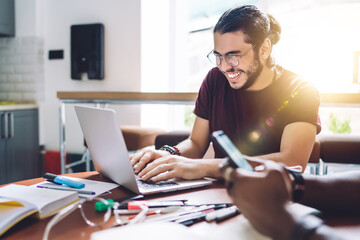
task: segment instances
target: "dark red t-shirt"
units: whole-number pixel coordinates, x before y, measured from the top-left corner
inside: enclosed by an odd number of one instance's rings
[[[280,78],[267,87],[259,91],[236,90],[231,88],[226,78],[216,66],[208,74],[203,82],[199,92],[194,111],[197,116],[209,121],[210,133],[219,130],[223,130],[235,144],[243,154],[251,156],[273,153],[280,151],[281,136],[286,125],[295,122],[308,122],[316,125],[318,134],[321,129],[320,119],[318,115],[318,110],[320,102],[319,91],[308,82],[304,81],[297,75],[289,71],[284,70]],[[225,157],[221,150],[214,146],[215,158]]]

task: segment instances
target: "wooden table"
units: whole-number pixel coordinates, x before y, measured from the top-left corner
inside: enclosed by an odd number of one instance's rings
[[[164,199],[188,199],[189,204],[220,203],[229,202],[230,200],[221,182],[212,184],[214,185],[203,188],[184,191],[153,196],[147,199],[159,198]],[[88,239],[92,233],[100,229],[88,226],[82,218],[78,209],[72,213],[60,222],[56,224],[50,232],[49,239],[53,240],[74,239]],[[0,238],[6,240],[31,239],[42,239],[45,227],[52,217],[40,221],[35,219],[29,218],[22,221],[13,227]],[[327,217],[324,222],[331,226],[338,232],[344,236],[360,236],[360,216],[354,217],[344,216],[342,217]],[[241,213],[238,216],[218,224],[214,223],[201,222],[190,227],[203,235],[216,228],[220,229],[231,224],[243,224],[248,222]],[[69,176],[93,180],[106,181],[96,172],[85,172],[81,173],[66,174]],[[105,197],[114,199],[126,197],[131,194],[128,190],[121,188],[112,189],[112,194]],[[88,208],[85,204],[85,211],[90,214],[92,219],[101,219],[104,215],[95,212],[92,208]],[[30,185],[43,181],[42,177],[34,179],[17,182],[15,184]],[[110,228],[113,222],[113,218],[103,227]]]

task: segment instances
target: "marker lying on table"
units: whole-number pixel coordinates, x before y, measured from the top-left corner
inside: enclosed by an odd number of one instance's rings
[[[182,224],[186,226],[190,226],[195,223],[205,220],[208,215],[213,213],[213,212],[222,210],[225,205],[223,204],[219,204],[210,206],[207,209],[206,207],[199,211],[196,211],[196,210],[187,214],[181,215],[176,219],[172,220],[173,221],[176,223],[178,223]],[[216,210],[219,209],[221,210]]]
[[[75,189],[66,188],[56,187],[50,187],[38,185],[37,187],[40,188],[50,189],[54,190],[69,191],[74,191],[79,193],[80,194],[95,195],[96,193],[92,191],[79,190]]]
[[[146,213],[146,216],[148,216],[160,214],[165,214],[172,213],[177,211],[182,207],[180,206],[173,206],[169,207],[166,207],[162,209],[158,209],[149,211]],[[131,215],[133,216],[129,216],[128,219],[130,220],[136,217],[136,215]],[[120,211],[122,210],[118,210],[119,215],[120,213]],[[129,211],[135,211],[133,210],[126,210]]]
[[[187,215],[183,218],[179,219],[173,222],[178,223],[179,223],[186,226],[190,226],[198,222],[205,220],[205,218],[208,213],[200,212],[195,212],[197,213]]]
[[[220,222],[225,220],[229,218],[238,214],[238,210],[236,206],[231,206],[233,207],[224,208],[217,210],[208,214],[207,214],[205,218],[207,222],[209,222],[215,220],[217,221],[215,222]]]
[[[159,208],[175,206],[187,207],[192,206],[200,207],[201,206],[209,206],[213,205],[216,206],[216,209],[233,206],[232,205],[231,203],[219,203],[199,204],[194,204],[196,205],[190,204],[186,204],[187,200],[165,200],[153,201],[155,200],[150,201],[146,201],[140,200],[142,201],[132,201],[124,202],[120,205],[119,209],[125,209],[132,210],[141,209],[139,205],[148,206],[146,207],[153,208]]]
[[[85,184],[83,183],[72,180],[69,179],[64,177],[58,176],[54,174],[48,173],[44,173],[46,174],[42,177],[44,178],[48,181],[53,182],[59,184],[63,184],[72,187],[80,189],[85,187]]]
[[[196,207],[190,205],[191,209],[187,209],[175,215],[166,216],[162,216],[146,221],[162,221],[175,222],[180,223],[187,226],[191,225],[194,223],[205,220],[205,217],[208,213],[217,209],[223,208],[226,204],[217,204],[213,205],[204,205]],[[186,207],[190,207],[187,204]]]
[[[141,209],[140,205],[146,206],[150,208],[170,207],[173,206],[186,206],[185,202],[187,201],[185,200],[164,200],[162,201],[129,201],[122,204],[120,206],[121,209],[126,209],[130,210]]]

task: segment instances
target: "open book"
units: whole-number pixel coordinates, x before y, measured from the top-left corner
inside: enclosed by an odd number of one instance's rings
[[[61,209],[79,200],[78,194],[77,192],[63,191],[58,191],[50,189],[43,189],[27,186],[11,184],[4,187],[0,188],[0,236],[4,233],[11,227],[26,217],[31,216],[42,219],[52,215]]]

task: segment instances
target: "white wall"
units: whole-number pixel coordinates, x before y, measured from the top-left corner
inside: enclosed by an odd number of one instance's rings
[[[46,52],[50,49],[64,49],[64,60],[45,60],[45,100],[41,107],[41,118],[44,119],[42,127],[42,138],[44,141],[46,149],[58,149],[59,144],[58,141],[58,100],[56,96],[57,91],[140,91],[140,0],[128,0],[124,1],[112,0],[103,1],[99,0],[48,0],[43,2],[44,4],[43,12],[44,18],[43,24],[45,51]],[[71,80],[70,73],[70,26],[74,24],[97,23],[103,23],[105,27],[105,78],[101,81],[77,81]],[[82,143],[82,137],[72,106],[68,106],[66,112],[67,117],[66,122],[67,151],[78,151]],[[134,106],[122,107],[117,111],[127,114],[121,114],[121,123],[135,123],[139,122],[139,107]]]
[[[36,30],[43,37],[44,47],[44,100],[39,102],[40,108],[40,140],[47,150],[59,150],[59,116],[58,111],[59,101],[56,96],[57,91],[140,91],[140,0],[76,0],[36,0],[37,9],[36,18],[37,23]],[[70,25],[75,24],[86,24],[88,23],[103,23],[105,28],[105,78],[101,81],[94,80],[80,81],[71,80],[70,73]],[[67,143],[66,150],[72,152],[79,152],[82,148],[82,135],[72,107],[68,105],[66,109],[66,135]],[[139,123],[140,114],[138,105],[121,106],[117,111],[122,112],[120,119],[122,124]],[[50,49],[64,49],[64,59],[58,60],[48,60],[47,56]],[[22,15],[17,15],[16,19],[21,19]]]
[[[38,26],[37,21],[37,0],[17,0],[15,3],[15,17],[17,15],[15,27],[15,37],[0,38],[0,99],[5,100],[21,102],[34,102],[43,99],[43,93],[44,79],[43,75],[44,53],[44,48],[43,39],[41,35],[41,30]]]

